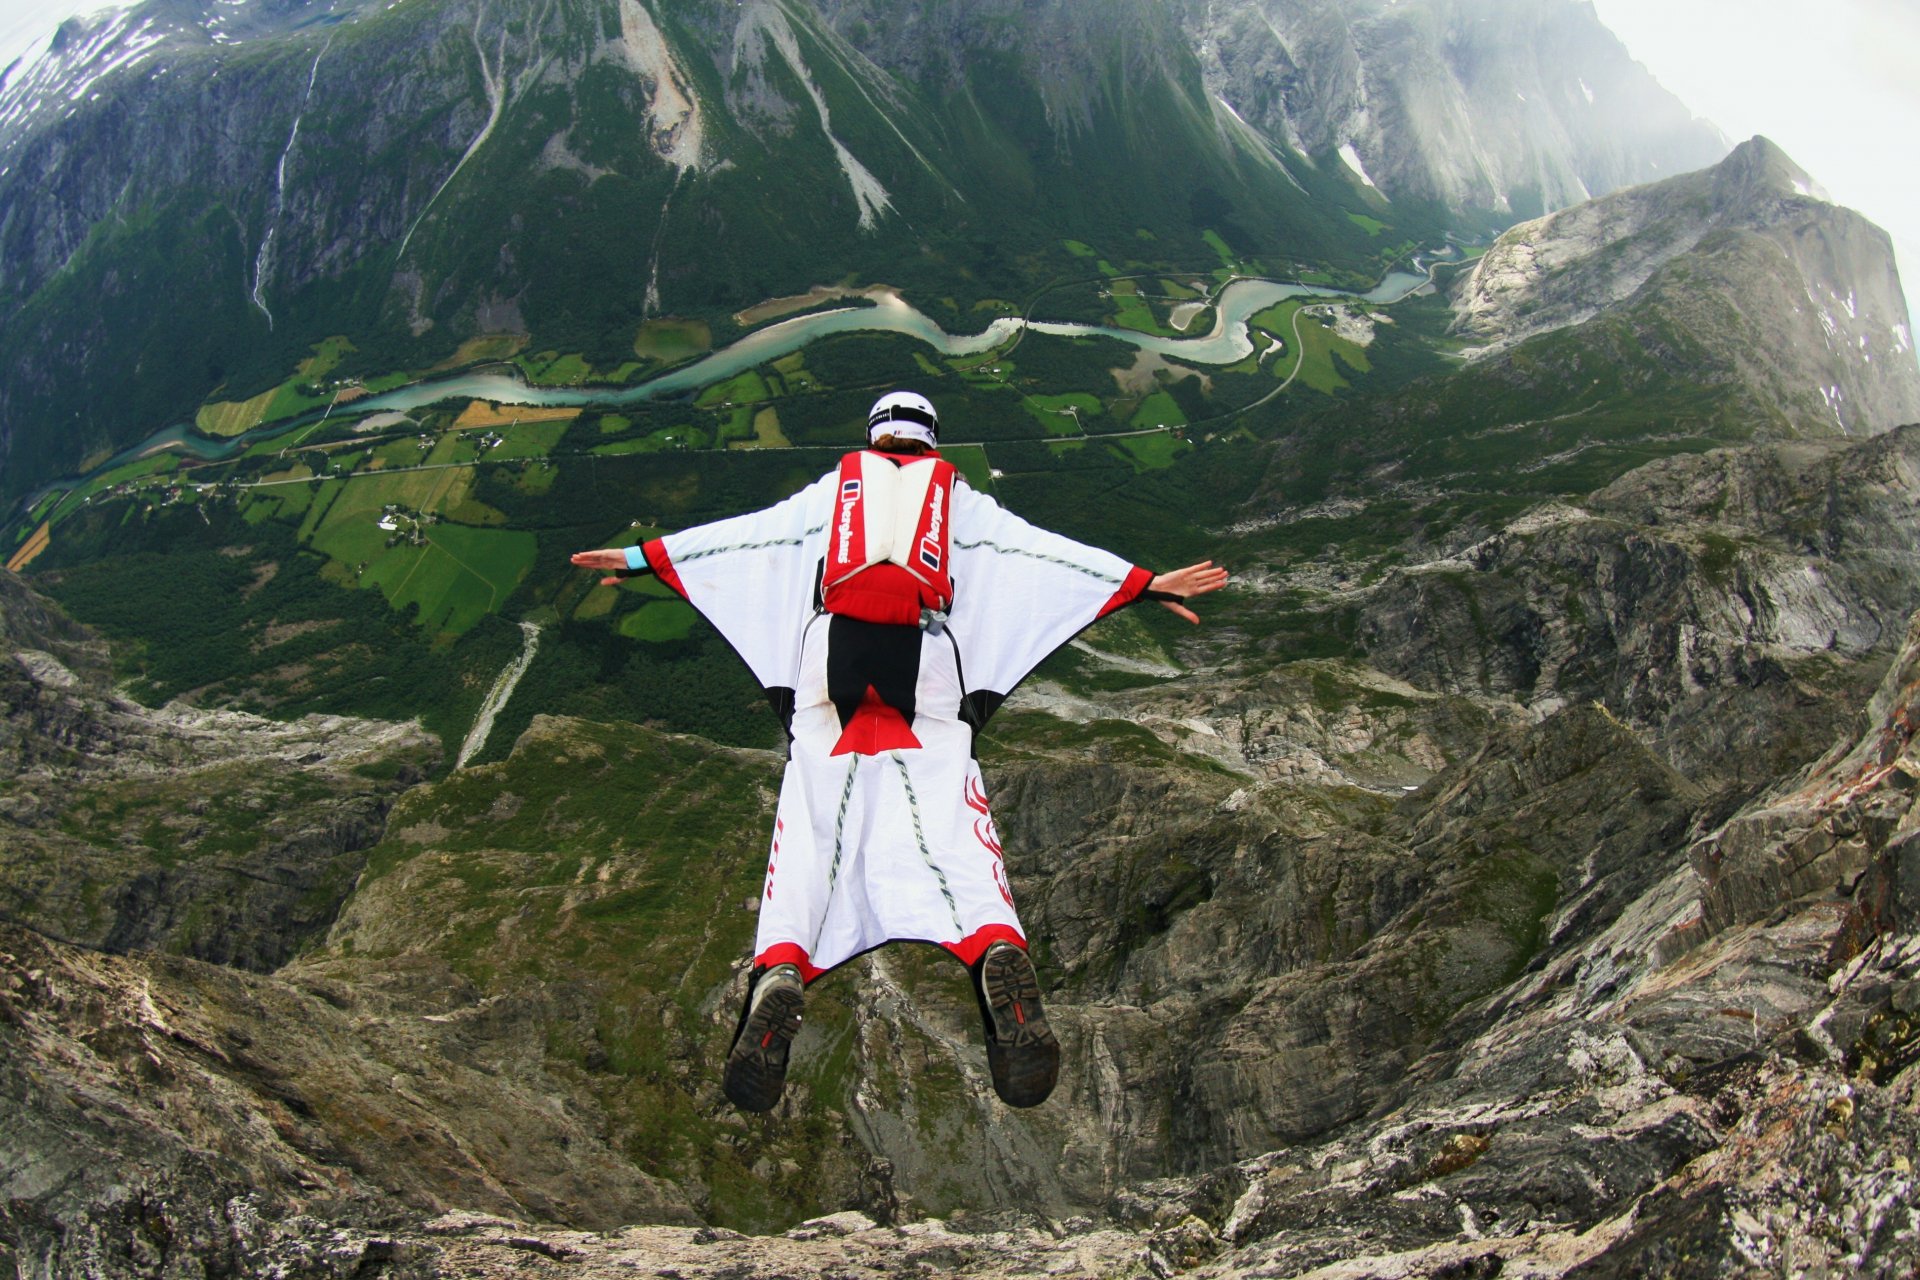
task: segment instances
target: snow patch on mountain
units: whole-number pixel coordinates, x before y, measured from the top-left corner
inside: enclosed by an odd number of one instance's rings
[[[703,163],[706,130],[704,115],[690,76],[682,68],[649,11],[637,0],[620,0],[621,35],[608,43],[612,51],[635,73],[655,86],[647,109],[653,149],[678,171],[699,170]]]
[[[1378,186],[1369,175],[1353,143],[1349,141],[1341,144],[1338,150],[1339,158],[1367,187],[1379,190]]]
[[[1260,160],[1278,171],[1295,189],[1305,190],[1282,159],[1277,147],[1244,119],[1238,111],[1224,98],[1216,96],[1214,100],[1225,114],[1224,119],[1220,121],[1223,134]]]
[[[88,30],[77,18],[62,27],[61,34],[36,56],[16,60],[0,77],[0,148],[11,142],[32,117],[44,110],[86,102],[95,86],[106,77],[140,61],[169,36],[168,30],[151,20],[127,11],[115,11],[98,19],[98,25]]]

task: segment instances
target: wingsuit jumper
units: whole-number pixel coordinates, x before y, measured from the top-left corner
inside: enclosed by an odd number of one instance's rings
[[[1036,527],[974,490],[937,451],[938,416],[928,399],[894,391],[873,405],[868,428],[869,444],[797,494],[767,509],[679,531],[634,547],[578,553],[573,563],[622,575],[651,572],[700,611],[744,659],[786,723],[790,741],[760,908],[749,990],[725,1069],[725,1091],[742,1110],[770,1111],[782,1093],[791,1043],[801,1028],[804,987],[835,966],[891,940],[930,940],[970,965],[983,1017],[991,1078],[1004,1102],[1025,1108],[1046,1100],[1058,1079],[1059,1044],[1047,1021],[974,748],[974,737],[1015,686],[1046,656],[1099,617],[1141,599],[1156,599],[1194,623],[1183,599],[1220,588],[1228,574],[1208,562],[1158,576],[1107,552]]]

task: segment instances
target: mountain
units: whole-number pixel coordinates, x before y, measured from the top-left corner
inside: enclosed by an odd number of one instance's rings
[[[1186,1],[1181,20],[1205,67],[1208,87],[1262,132],[1321,162],[1341,161],[1390,201],[1425,202],[1458,212],[1529,217],[1629,186],[1710,165],[1726,153],[1725,140],[1656,83],[1600,21],[1588,0],[1362,0],[1258,0],[1244,5]]]
[[[1454,293],[1455,332],[1493,351],[1609,313],[1645,316],[1632,322],[1644,332],[1660,320],[1720,356],[1730,382],[1746,388],[1796,433],[1862,432],[1920,419],[1920,369],[1915,363],[1911,326],[1886,233],[1858,215],[1820,198],[1810,177],[1765,138],[1755,138],[1711,169],[1597,199],[1508,230],[1483,256]],[[1738,296],[1741,304],[1730,309],[1721,298]]]
[[[905,286],[952,329],[977,329],[979,307],[1019,307],[1037,283],[1084,273],[1063,238],[1153,266],[1219,261],[1205,234],[1239,255],[1371,279],[1413,242],[1451,223],[1528,213],[1708,155],[1714,144],[1667,99],[1655,113],[1567,110],[1548,131],[1509,129],[1519,93],[1578,104],[1581,85],[1634,102],[1662,97],[1579,5],[1515,26],[1511,3],[1341,7],[1315,3],[1168,6],[1134,0],[1094,12],[1070,3],[919,6],[708,1],[656,11],[635,0],[546,3],[147,0],[120,15],[68,22],[44,59],[8,71],[0,106],[0,489],[10,496],[179,421],[207,400],[242,402],[282,381],[325,338],[351,339],[345,373],[421,368],[455,357],[477,335],[527,335],[533,350],[581,351],[603,370],[634,361],[636,335],[648,317],[692,314],[727,330],[736,309],[846,277]],[[1375,240],[1386,192],[1397,238]],[[1380,171],[1357,173],[1337,159],[1343,147]]]

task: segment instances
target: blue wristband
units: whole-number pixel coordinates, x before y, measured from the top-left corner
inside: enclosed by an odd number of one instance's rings
[[[644,571],[650,569],[641,546],[629,546],[624,549],[624,553],[629,571]]]

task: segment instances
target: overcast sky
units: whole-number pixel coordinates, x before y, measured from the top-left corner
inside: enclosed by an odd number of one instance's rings
[[[1894,235],[1901,252],[1902,277],[1910,297],[1920,299],[1920,66],[1920,0],[1593,0],[1601,19],[1656,76],[1698,115],[1711,120],[1734,142],[1761,133],[1778,143],[1839,202],[1861,211]],[[0,66],[42,44],[62,17],[112,6],[93,0],[0,0]]]

